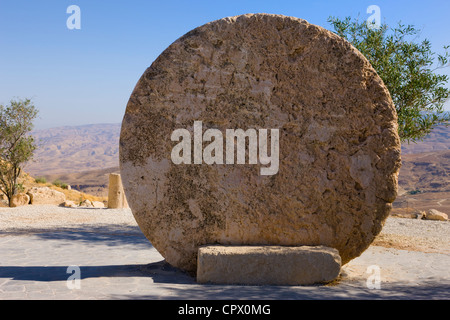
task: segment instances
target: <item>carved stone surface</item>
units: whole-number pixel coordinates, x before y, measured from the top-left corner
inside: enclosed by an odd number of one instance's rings
[[[197,282],[202,283],[255,285],[308,285],[333,281],[338,277],[341,267],[341,259],[336,249],[323,246],[306,246],[296,247],[274,246],[227,246],[213,245],[199,247],[198,258]]]
[[[109,176],[108,197],[108,208],[120,209],[124,208],[128,208],[127,200],[124,191],[120,174],[115,173],[111,173]]]
[[[297,18],[265,14],[249,14],[215,21],[194,29],[170,45],[143,74],[130,97],[123,120],[120,141],[120,162],[122,179],[128,202],[143,233],[170,264],[195,273],[198,247],[206,244],[241,245],[328,246],[338,250],[344,264],[358,256],[369,246],[381,229],[397,193],[397,177],[400,164],[400,142],[397,132],[397,115],[388,91],[368,61],[346,41],[327,30]],[[260,169],[267,166],[260,163],[254,164],[174,164],[170,155],[176,143],[170,137],[175,129],[186,129],[194,133],[194,121],[202,121],[202,134],[208,129],[218,129],[225,134],[227,129],[279,129],[279,168],[276,174],[260,175]],[[204,141],[201,147],[206,148],[210,142]]]

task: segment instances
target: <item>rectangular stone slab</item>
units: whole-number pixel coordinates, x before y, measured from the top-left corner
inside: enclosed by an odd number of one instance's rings
[[[281,246],[234,246],[209,245],[200,247],[198,251],[197,282],[202,283],[255,285],[307,285],[332,281],[339,275],[341,266],[341,257],[336,249],[323,246],[297,246],[293,247]]]

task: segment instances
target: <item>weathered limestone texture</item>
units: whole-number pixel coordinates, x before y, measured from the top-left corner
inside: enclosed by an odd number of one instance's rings
[[[64,193],[51,189],[47,187],[33,187],[26,193],[30,198],[30,204],[35,205],[50,204],[59,205],[65,202],[66,198]]]
[[[128,205],[125,193],[124,191],[120,174],[115,173],[111,173],[109,176],[108,197],[108,208],[128,208]]]
[[[30,203],[30,197],[28,194],[22,193],[20,193],[13,196],[11,200],[11,207],[15,207],[27,205]]]
[[[255,285],[308,285],[329,282],[336,279],[340,272],[341,259],[336,249],[320,246],[311,247],[307,246],[295,247],[269,246],[223,246],[213,245],[200,247],[198,253],[197,282],[202,283]]]
[[[397,194],[397,178],[401,161],[396,112],[388,91],[382,81],[365,57],[345,40],[325,29],[297,18],[266,14],[249,14],[217,20],[194,29],[177,40],[164,51],[143,74],[130,97],[123,120],[120,141],[120,163],[123,182],[129,204],[140,227],[152,244],[172,266],[196,272],[198,246],[211,244],[232,245],[327,246],[338,250],[344,264],[361,254],[380,232]],[[170,155],[176,143],[170,139],[175,129],[188,129],[192,134],[194,121],[202,121],[203,130],[217,129],[224,133],[229,129],[279,129],[279,171],[272,175],[260,175],[262,164],[174,164]],[[204,149],[211,142],[203,142]]]
[[[435,209],[431,209],[426,212],[425,219],[430,220],[447,221],[448,219],[448,215]]]

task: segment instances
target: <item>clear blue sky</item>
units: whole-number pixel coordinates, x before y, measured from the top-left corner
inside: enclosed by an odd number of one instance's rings
[[[360,15],[363,20],[370,16],[366,12],[368,5],[380,6],[382,20],[392,25],[401,20],[406,24],[413,24],[423,31],[420,39],[429,38],[435,51],[442,52],[442,46],[450,43],[450,0],[408,1],[404,0],[372,1],[353,0],[343,1],[322,0],[260,1],[233,0],[223,1],[151,1],[49,0],[0,0],[0,104],[7,104],[13,98],[32,98],[40,112],[40,117],[36,122],[36,129],[67,125],[75,125],[95,123],[121,123],[128,99],[137,81],[145,70],[165,48],[178,38],[195,27],[220,18],[247,13],[271,13],[295,16],[329,29],[330,25],[326,21],[330,15],[340,17]],[[67,6],[77,4],[81,10],[81,30],[69,30],[65,24],[70,15],[66,13]],[[443,72],[450,75],[450,67]]]

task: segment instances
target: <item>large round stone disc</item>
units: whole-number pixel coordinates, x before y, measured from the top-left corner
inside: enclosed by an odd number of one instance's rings
[[[152,244],[171,265],[190,271],[195,271],[198,246],[207,244],[324,245],[338,249],[344,264],[363,253],[380,231],[397,193],[397,176],[400,165],[400,143],[397,131],[397,116],[390,96],[382,81],[366,59],[346,41],[331,32],[297,18],[265,14],[249,14],[215,21],[194,29],[170,45],[143,74],[130,97],[123,121],[120,142],[120,160],[122,180],[129,204],[140,228]],[[245,164],[226,164],[226,129],[253,129],[258,134],[260,129],[269,129],[268,154],[271,147],[270,129],[279,129],[279,165],[276,174],[262,175],[261,169],[269,166],[258,159],[257,164],[249,164],[250,153],[247,148]],[[194,164],[194,136],[201,138],[207,129],[216,129],[223,133],[223,164]],[[181,140],[171,141],[172,133],[177,129],[187,129],[191,136],[191,153],[188,158],[193,164],[175,164],[171,155],[173,149]],[[194,134],[194,121],[202,121],[201,133]],[[204,149],[215,139],[206,140],[199,146]]]

